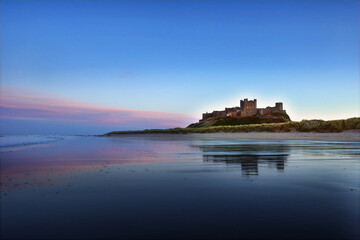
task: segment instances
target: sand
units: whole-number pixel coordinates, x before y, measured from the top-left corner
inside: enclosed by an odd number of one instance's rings
[[[212,133],[196,134],[198,133],[190,134],[186,134],[198,138],[230,138],[253,139],[263,139],[272,140],[270,139],[279,140],[330,140],[335,141],[333,140],[342,141],[360,141],[360,130],[348,130],[350,131],[345,131],[338,133],[328,133],[306,132],[260,132],[238,133]]]
[[[307,140],[330,141],[345,141],[360,142],[360,130],[348,130],[338,133],[329,133],[307,132],[264,132],[232,133],[200,133],[178,134],[164,133],[126,134],[112,135],[107,137],[138,137],[140,136],[145,137],[166,139],[183,138],[206,138],[237,139],[252,139],[275,140]]]

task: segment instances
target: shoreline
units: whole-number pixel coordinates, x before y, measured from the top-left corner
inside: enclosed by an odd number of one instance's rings
[[[291,133],[295,132],[299,133],[340,133],[350,131],[360,131],[360,118],[347,118],[349,119],[335,120],[331,120],[327,121],[314,119],[312,120],[303,120],[299,122],[292,121],[279,123],[245,124],[247,125],[226,125],[202,127],[192,127],[180,128],[158,129],[133,130],[127,131],[113,131],[105,134],[102,136],[106,136],[122,134],[195,134],[218,133],[244,133],[240,135],[253,132],[260,133]]]
[[[164,133],[135,133],[103,135],[103,137],[130,137],[134,136],[141,137],[139,136],[150,137],[168,137],[170,136],[179,138],[183,137],[198,138],[208,138],[231,139],[251,139],[274,140],[312,140],[353,141],[360,142],[360,130],[348,130],[336,133],[332,132],[330,133],[308,132],[295,132],[297,131],[289,132],[242,132],[232,133],[226,132],[204,133],[188,133],[184,134]]]
[[[260,132],[238,133],[215,133],[193,134],[195,135],[199,135],[203,137],[224,138],[229,138],[252,139],[275,140],[327,140],[350,141],[356,141],[360,142],[360,131],[348,130],[350,131],[346,131],[338,133],[329,133],[307,132]]]

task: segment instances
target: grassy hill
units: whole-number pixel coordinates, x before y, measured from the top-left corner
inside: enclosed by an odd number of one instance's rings
[[[253,124],[231,125],[209,126],[208,127],[204,126],[191,127],[191,125],[186,128],[156,129],[143,130],[139,131],[114,131],[106,134],[103,136],[109,136],[119,134],[135,134],[158,133],[169,133],[173,134],[180,133],[184,134],[187,133],[204,133],[227,132],[288,132],[292,131],[305,132],[341,132],[345,130],[349,130],[360,129],[360,118],[348,118],[350,119],[326,121],[322,120],[303,120],[299,122],[291,121],[279,123],[267,123]]]
[[[271,113],[273,114],[244,117],[211,117],[205,120],[201,121],[197,123],[190,124],[187,128],[199,128],[215,126],[224,126],[245,125],[253,124],[272,123],[278,123],[287,122],[291,121],[289,116],[285,113]]]

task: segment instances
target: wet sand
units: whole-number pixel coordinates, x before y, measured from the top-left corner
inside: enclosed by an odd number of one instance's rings
[[[211,133],[195,134],[188,134],[189,136],[197,138],[207,138],[230,139],[249,139],[280,140],[322,140],[327,141],[325,140],[348,141],[360,141],[360,130],[348,130],[350,131],[345,131],[338,133],[328,133],[306,132],[260,132],[238,133]]]
[[[344,134],[301,134],[298,140],[293,140],[294,134],[262,133],[231,134],[173,134],[123,135],[115,137],[68,137],[53,143],[26,147],[0,153],[1,173],[1,238],[42,239],[250,239],[360,239],[360,202],[360,142],[355,140],[357,133],[349,133],[353,138],[338,136]],[[275,136],[283,138],[274,140]],[[291,140],[283,139],[292,136]]]

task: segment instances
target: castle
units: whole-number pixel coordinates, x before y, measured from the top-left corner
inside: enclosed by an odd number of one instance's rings
[[[204,113],[203,112],[201,121],[205,120],[211,117],[244,117],[269,115],[275,113],[286,113],[286,112],[283,108],[283,104],[284,103],[280,102],[275,103],[275,107],[257,108],[257,101],[256,99],[252,100],[248,100],[246,97],[244,100],[240,100],[240,107],[225,108],[225,110],[221,111],[214,111],[211,113]]]

